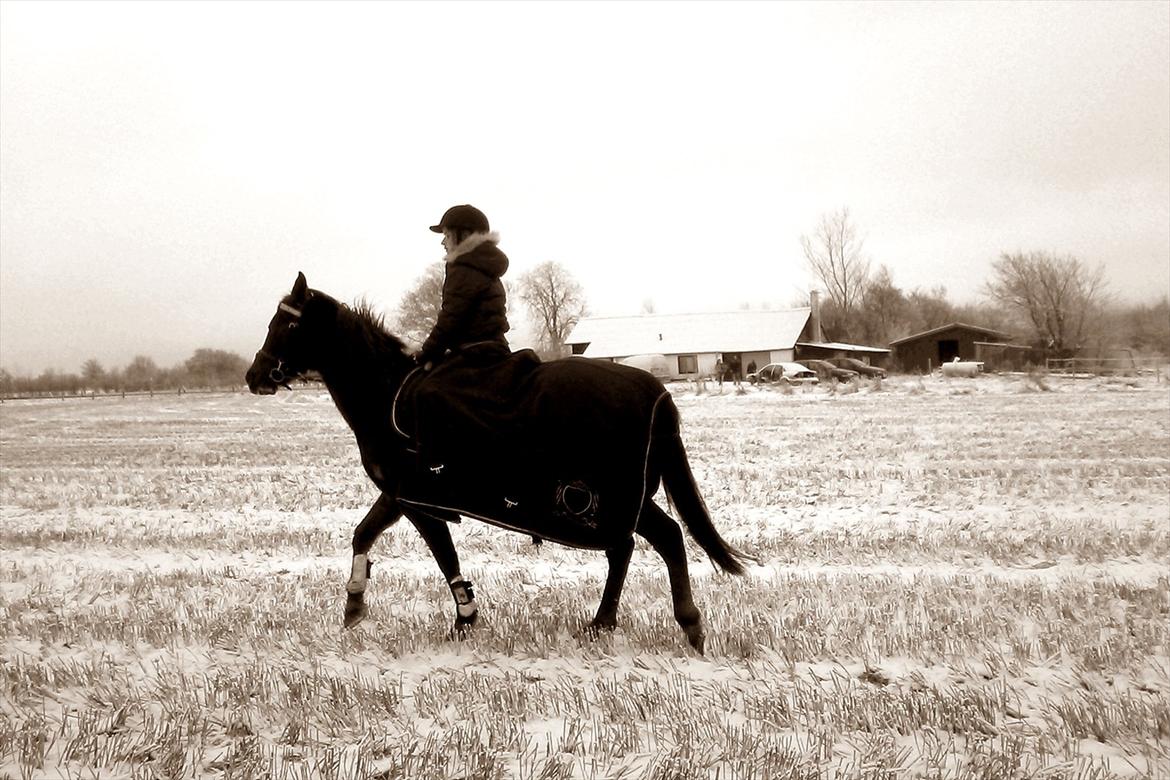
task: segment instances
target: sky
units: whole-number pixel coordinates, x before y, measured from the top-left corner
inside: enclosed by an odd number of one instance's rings
[[[884,264],[902,289],[944,287],[954,303],[979,301],[994,259],[1004,252],[1043,250],[1103,266],[1110,290],[1119,301],[1150,302],[1170,292],[1170,3],[1052,3],[492,2],[0,2],[0,366],[16,374],[77,370],[90,357],[117,368],[141,353],[171,367],[205,346],[252,356],[278,301],[302,270],[311,286],[345,301],[364,299],[387,314],[442,250],[431,226],[451,204],[472,203],[485,211],[511,260],[510,280],[544,261],[559,262],[583,285],[592,314],[676,313],[794,306],[815,286],[799,243],[827,213],[848,207],[874,267]]]

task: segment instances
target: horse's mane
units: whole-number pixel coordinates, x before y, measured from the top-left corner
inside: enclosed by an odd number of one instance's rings
[[[321,293],[314,293],[336,304],[338,313],[337,322],[338,328],[346,334],[355,337],[375,354],[395,362],[401,362],[407,355],[405,343],[386,328],[383,315],[375,311],[370,303],[364,299],[360,299],[352,305],[343,304]]]

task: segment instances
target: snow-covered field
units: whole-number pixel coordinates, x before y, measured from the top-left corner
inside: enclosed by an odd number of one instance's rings
[[[674,387],[696,476],[723,536],[762,561],[745,579],[717,574],[689,539],[697,600],[707,624],[707,656],[694,655],[672,618],[664,565],[643,543],[635,551],[616,632],[591,641],[579,634],[600,599],[605,557],[550,545],[534,549],[524,537],[467,520],[451,530],[481,607],[481,621],[467,641],[447,641],[453,606],[442,576],[410,525],[395,526],[375,546],[368,620],[352,632],[340,628],[352,529],[376,496],[360,471],[353,439],[324,393],[308,389],[264,399],[241,395],[18,402],[0,404],[0,778],[232,777],[317,778],[1066,778],[1170,777],[1170,385],[1153,379],[1047,379],[1047,390],[1023,376],[949,380],[898,378],[854,392],[760,390],[697,394],[685,383]]]

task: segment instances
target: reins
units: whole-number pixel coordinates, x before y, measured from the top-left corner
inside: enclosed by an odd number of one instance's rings
[[[400,397],[412,378],[419,372],[423,370],[423,366],[418,366],[410,371],[402,381],[397,390],[391,406],[391,419],[392,425],[398,434],[409,441],[413,441],[413,436],[403,431],[398,422],[398,406]]]

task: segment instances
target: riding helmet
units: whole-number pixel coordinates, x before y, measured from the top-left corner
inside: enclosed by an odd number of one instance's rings
[[[441,233],[450,228],[467,230],[476,233],[486,232],[490,230],[488,219],[482,211],[470,205],[457,205],[448,209],[443,215],[439,224],[429,227],[432,232]]]

